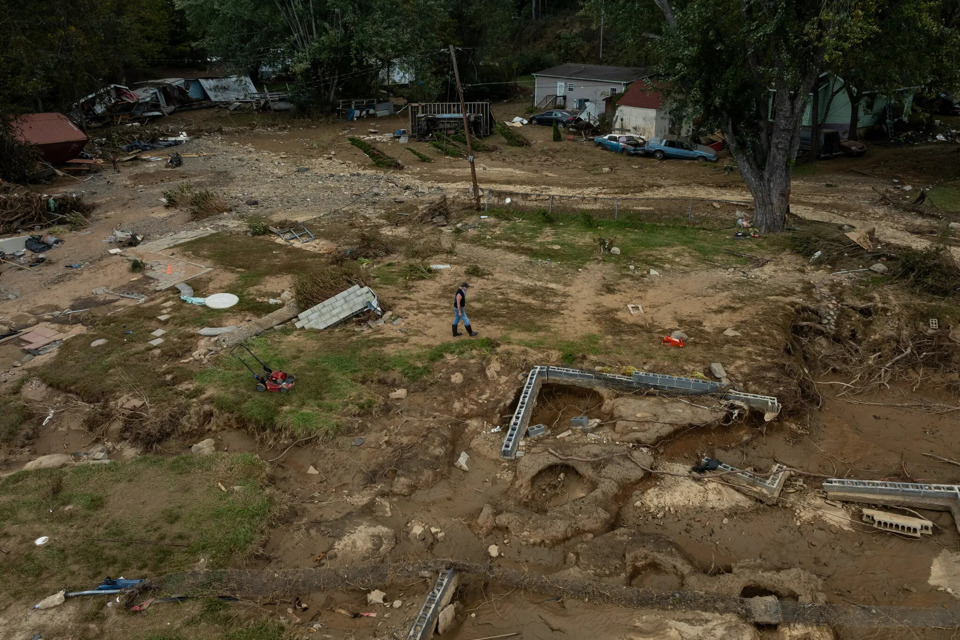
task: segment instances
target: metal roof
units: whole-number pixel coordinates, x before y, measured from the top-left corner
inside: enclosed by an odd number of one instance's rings
[[[651,75],[650,69],[641,67],[625,67],[594,65],[570,64],[564,64],[537,72],[531,75],[585,80],[606,81],[625,83]]]
[[[37,145],[54,144],[68,142],[81,142],[86,143],[88,137],[64,115],[60,113],[37,113],[18,116],[13,123],[17,137],[27,143]]]
[[[617,106],[621,106],[652,109],[659,109],[662,105],[663,100],[661,94],[646,82],[639,80],[632,83],[627,90],[619,98],[617,102]]]
[[[233,102],[251,99],[257,97],[257,91],[251,79],[247,76],[231,76],[233,77],[210,78],[198,79],[199,82],[210,99],[215,102]]]

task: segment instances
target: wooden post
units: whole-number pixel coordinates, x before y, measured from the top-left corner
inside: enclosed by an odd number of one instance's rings
[[[468,161],[470,165],[476,211],[481,211],[480,195],[470,137],[470,133],[464,98],[460,81],[454,46],[451,44],[449,47],[457,88],[462,116],[468,156]]]

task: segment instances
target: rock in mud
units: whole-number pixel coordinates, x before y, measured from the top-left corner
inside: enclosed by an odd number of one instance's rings
[[[54,469],[59,468],[72,462],[73,458],[67,454],[51,454],[49,455],[41,456],[25,464],[22,470],[30,471],[40,469]]]
[[[500,556],[499,546],[494,544],[495,545],[489,545],[487,551],[491,558],[496,558]]]
[[[603,406],[603,412],[613,417],[616,422],[614,428],[620,441],[653,444],[677,431],[685,429],[690,426],[714,424],[727,415],[724,407],[705,408],[682,402],[676,399],[656,396],[642,397],[626,396],[607,401]]]
[[[461,372],[457,372],[452,375],[450,379],[451,383],[456,384],[461,384],[463,381],[463,375]]]
[[[335,542],[333,549],[336,553],[336,563],[344,565],[349,565],[372,561],[381,561],[396,547],[396,535],[394,531],[382,525],[361,524],[349,533]]]
[[[394,391],[389,394],[389,399],[405,399],[408,393],[407,389],[402,388]]]
[[[198,455],[209,455],[215,452],[215,439],[206,439],[191,446],[191,453]]]
[[[727,379],[727,375],[723,366],[719,363],[711,363],[709,366],[710,371],[713,376],[719,380]]]
[[[882,263],[878,262],[869,267],[870,271],[880,274],[885,274],[890,270],[887,266]]]
[[[495,520],[496,513],[494,507],[489,504],[485,504],[481,511],[473,528],[474,532],[480,537],[484,537],[492,533],[496,525]]]
[[[437,632],[442,635],[451,629],[454,624],[456,616],[456,604],[449,604],[439,613],[437,624]]]
[[[385,602],[386,593],[380,590],[373,590],[367,594],[367,604],[378,604],[382,605],[386,603]]]
[[[758,640],[760,637],[756,629],[733,614],[719,614],[691,611],[687,612],[677,611],[664,612],[658,611],[640,612],[634,624],[635,630],[623,636],[624,640],[718,640]]]
[[[794,625],[781,625],[778,629],[777,640],[835,640],[836,636],[830,627],[817,626],[802,624],[796,624]]]
[[[727,328],[723,333],[724,336],[731,337],[738,337],[742,335],[740,332],[732,328]]]

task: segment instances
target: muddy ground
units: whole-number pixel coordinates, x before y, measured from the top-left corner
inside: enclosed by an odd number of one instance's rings
[[[407,126],[403,116],[356,124],[209,111],[173,115],[163,126],[191,134],[181,169],[137,159],[82,179],[63,178],[45,190],[81,192],[96,208],[86,229],[60,230],[65,241],[37,268],[4,267],[0,324],[26,329],[40,322],[79,332],[51,353],[27,359],[16,339],[0,343],[4,410],[2,559],[20,586],[0,596],[3,637],[306,638],[404,638],[442,564],[462,566],[454,620],[440,637],[593,638],[950,638],[960,617],[960,534],[950,512],[916,511],[933,522],[933,534],[916,539],[879,531],[861,521],[859,504],[828,501],[819,486],[824,477],[960,484],[957,445],[957,297],[928,294],[895,277],[907,248],[960,250],[956,211],[911,205],[918,191],[960,175],[960,146],[947,144],[871,146],[866,157],[802,165],[794,182],[790,233],[777,238],[733,239],[738,214],[749,216],[749,195],[727,157],[717,165],[618,157],[576,139],[553,144],[548,127],[521,129],[532,145],[477,153],[480,186],[502,192],[662,198],[687,204],[655,208],[657,225],[643,225],[643,210],[617,214],[589,199],[543,214],[503,203],[481,213],[470,210],[468,164],[412,142],[434,162],[424,164],[385,134]],[[392,317],[379,326],[369,314],[324,331],[273,328],[248,344],[299,377],[291,396],[258,397],[249,375],[212,339],[195,335],[200,326],[241,326],[288,303],[298,275],[346,264],[375,290]],[[709,379],[717,361],[734,389],[777,397],[784,408],[773,420],[709,398],[676,398],[545,385],[530,422],[547,426],[546,436],[524,440],[518,460],[500,459],[504,432],[530,366],[553,365],[628,374],[634,370]],[[119,575],[152,579],[159,592],[203,596],[133,614],[120,605],[142,603],[153,591],[122,602],[75,598],[47,611],[30,610],[41,598]],[[707,481],[687,470],[706,456],[765,475],[777,462],[793,470],[777,502],[767,505],[720,476]],[[181,184],[218,193],[232,211],[199,220],[162,200]],[[198,295],[235,292],[242,303],[221,313],[184,303],[164,279],[183,267]],[[476,338],[450,336],[450,298],[466,278]],[[250,232],[250,221],[284,226],[303,222],[318,238],[305,246]],[[779,626],[747,614],[744,598],[777,595],[785,611]],[[378,170],[346,137],[363,136],[406,167]],[[145,244],[112,256],[107,238],[117,228],[145,235]],[[200,534],[202,513],[244,535]],[[194,463],[190,446],[213,440],[212,463]],[[800,236],[824,239],[824,257],[812,263]],[[873,247],[864,250],[841,234],[872,230]],[[29,461],[56,454],[55,469],[20,471]],[[688,335],[683,349],[660,344],[674,330]],[[502,120],[522,114],[521,103],[496,106]],[[570,419],[583,415],[595,421],[587,432],[571,428]],[[103,450],[113,470],[105,472],[89,460]],[[597,237],[612,238],[617,254],[599,252]],[[367,603],[372,589],[385,591],[385,604]],[[134,256],[148,262],[146,273],[130,271]],[[165,332],[157,349],[146,344],[158,328]],[[211,595],[237,595],[243,602],[225,604]],[[208,569],[242,569],[244,574],[205,574]],[[470,455],[466,471],[454,466],[462,451]],[[449,264],[425,277],[414,268]],[[886,273],[856,270],[880,263]],[[696,225],[686,219],[696,198]]]

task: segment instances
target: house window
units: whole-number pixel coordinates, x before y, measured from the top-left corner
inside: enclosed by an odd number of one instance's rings
[[[573,92],[575,89],[575,87],[573,83],[567,83],[567,91],[569,92]]]
[[[616,87],[611,87],[610,90],[610,95],[613,95],[618,93],[618,88]]]

